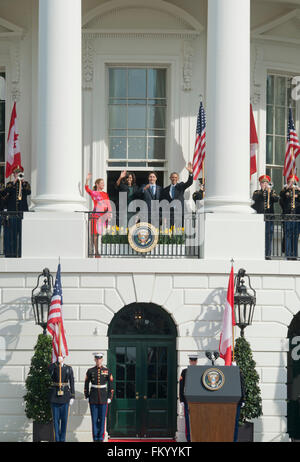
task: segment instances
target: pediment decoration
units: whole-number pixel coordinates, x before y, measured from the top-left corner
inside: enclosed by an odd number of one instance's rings
[[[150,36],[157,37],[176,36],[187,39],[200,35],[204,28],[200,23],[182,9],[161,0],[153,0],[150,2],[147,0],[113,0],[103,4],[89,12],[83,19],[83,31],[84,35],[88,34],[91,37],[102,36],[123,36],[146,37]]]
[[[252,32],[252,38],[280,42],[288,43],[293,44],[300,45],[300,9],[295,9],[287,14],[283,15],[276,19],[264,25],[254,29]]]

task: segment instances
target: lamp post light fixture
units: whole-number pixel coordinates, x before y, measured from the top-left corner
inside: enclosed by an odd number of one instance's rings
[[[52,295],[53,282],[53,278],[48,268],[45,268],[38,278],[36,287],[32,290],[32,294],[31,298],[33,310],[34,311],[35,323],[43,328],[43,334],[46,335],[46,331],[48,316]],[[44,278],[43,284],[39,290],[39,284],[42,277]]]
[[[252,288],[249,275],[246,274],[246,270],[240,268],[237,275],[235,278],[235,292],[234,296],[235,314],[236,325],[237,324],[241,330],[241,337],[244,337],[244,329],[248,326],[252,324],[253,316],[256,303],[256,291]],[[246,287],[244,279],[246,276],[248,280],[248,284],[249,288]]]

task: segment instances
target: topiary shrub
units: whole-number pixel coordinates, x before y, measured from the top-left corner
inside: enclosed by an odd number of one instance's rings
[[[25,405],[25,411],[27,418],[32,420],[37,423],[46,424],[52,422],[52,416],[51,409],[48,397],[49,395],[49,389],[52,382],[48,369],[51,362],[52,346],[52,339],[49,335],[40,334],[36,345],[34,349],[35,351],[34,355],[32,358],[29,373],[25,381],[25,385],[27,392],[24,397]]]
[[[261,394],[259,386],[259,376],[256,370],[256,364],[253,358],[250,344],[248,342],[244,337],[238,337],[235,343],[235,360],[240,369],[243,376],[245,389],[245,406],[241,408],[239,423],[242,424],[252,419],[257,418],[262,415],[262,403]]]

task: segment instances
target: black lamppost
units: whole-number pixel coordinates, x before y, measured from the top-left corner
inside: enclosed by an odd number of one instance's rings
[[[33,311],[34,311],[35,323],[43,328],[43,334],[46,335],[46,331],[49,309],[51,301],[52,296],[53,278],[48,268],[44,268],[42,273],[38,276],[37,285],[32,291],[32,298],[31,296]],[[44,278],[43,284],[38,292],[40,278]]]
[[[246,274],[246,270],[242,269],[239,269],[238,274],[235,278],[235,292],[234,296],[235,314],[236,325],[237,324],[241,330],[241,337],[244,337],[244,329],[248,326],[252,324],[253,316],[256,303],[256,291],[252,287],[250,281],[250,277]],[[244,279],[246,276],[248,279],[248,283],[249,289],[247,290]]]

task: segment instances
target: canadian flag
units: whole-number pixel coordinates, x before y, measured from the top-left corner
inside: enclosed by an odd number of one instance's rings
[[[234,271],[232,265],[228,286],[227,297],[223,319],[223,324],[220,339],[219,347],[220,357],[224,359],[225,363],[225,366],[230,366],[232,363],[233,339],[233,327],[236,323],[235,324],[234,307]]]
[[[254,117],[253,113],[252,104],[250,104],[250,179],[253,174],[257,172],[256,157],[256,152],[258,145],[258,139],[257,134]]]
[[[17,124],[16,102],[15,101],[12,111],[10,124],[8,136],[7,160],[6,165],[6,178],[8,178],[12,173],[15,167],[20,166],[21,168],[21,157],[19,140],[19,136]]]

